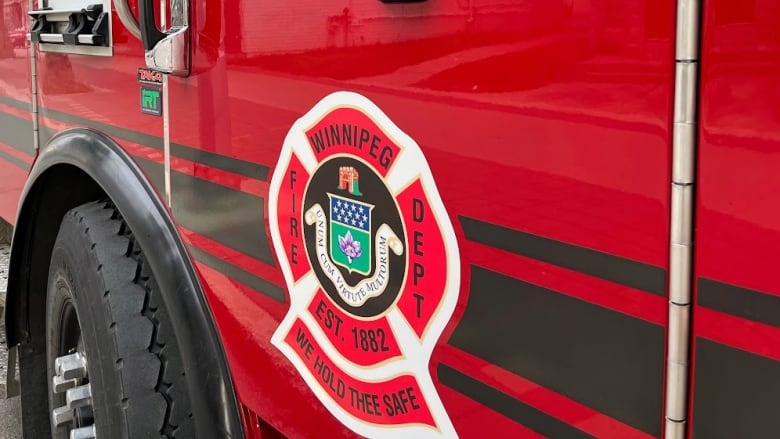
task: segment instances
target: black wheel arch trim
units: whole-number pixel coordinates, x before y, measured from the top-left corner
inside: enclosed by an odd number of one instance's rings
[[[84,128],[75,128],[58,133],[40,151],[22,192],[12,244],[6,305],[6,332],[9,347],[30,342],[30,315],[31,255],[34,251],[34,231],[30,219],[35,217],[40,207],[34,198],[36,183],[52,169],[64,165],[78,168],[95,182],[120,211],[144,252],[159,285],[180,349],[187,374],[187,382],[196,430],[198,437],[244,437],[237,399],[225,353],[204,293],[185,247],[167,210],[145,175],[117,143],[102,133]]]

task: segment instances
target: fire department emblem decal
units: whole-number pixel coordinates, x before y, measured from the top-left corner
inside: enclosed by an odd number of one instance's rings
[[[272,337],[272,343],[286,356],[325,407],[348,428],[365,437],[452,437],[457,436],[430,376],[429,365],[431,354],[455,307],[460,285],[459,254],[454,232],[425,159],[418,145],[398,128],[379,108],[360,94],[339,92],[327,96],[293,125],[287,136],[270,184],[269,217],[272,238],[290,295],[290,309]]]

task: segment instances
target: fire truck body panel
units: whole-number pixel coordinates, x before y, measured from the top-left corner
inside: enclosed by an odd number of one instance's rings
[[[369,1],[370,13],[352,9],[333,33],[348,33],[348,48],[339,37],[290,47],[300,30],[262,25],[288,19],[271,6],[257,5],[250,19],[237,25],[225,16],[223,52],[230,53],[231,32],[244,26],[240,39],[265,49],[239,53],[247,60],[221,63],[192,79],[170,78],[170,111],[181,119],[171,121],[171,141],[261,164],[274,164],[288,127],[321,97],[342,89],[357,91],[376,103],[423,148],[462,246],[463,285],[456,315],[461,314],[459,327],[449,326],[450,340],[436,349],[429,371],[440,380],[437,388],[458,432],[465,437],[481,433],[517,435],[575,432],[577,427],[593,435],[647,436],[660,434],[662,416],[664,327],[666,311],[664,269],[667,257],[670,108],[672,100],[674,4],[668,1],[637,21],[649,28],[632,39],[624,39],[620,29],[633,26],[618,19],[588,22],[600,12],[585,8],[565,18],[562,4],[550,2],[481,9],[474,29],[464,34],[468,11],[461,12],[460,28],[448,25],[428,5],[395,7]],[[345,432],[305,391],[297,390],[296,372],[280,362],[269,339],[288,306],[279,302],[281,277],[266,266],[273,259],[270,241],[263,233],[260,207],[267,194],[267,186],[204,167],[194,172],[222,185],[206,185],[197,178],[172,174],[173,212],[194,247],[194,258],[214,296],[210,296],[215,315],[235,374],[240,399],[261,418],[293,436],[314,434],[328,427]],[[213,51],[214,36],[196,36],[194,68]],[[385,44],[383,32],[369,30],[371,15],[394,14]],[[239,268],[276,285],[253,281],[262,295],[234,282]],[[425,21],[428,27],[414,38],[396,37],[406,22]],[[312,6],[304,13],[286,12],[317,23],[333,22],[332,17]],[[223,200],[220,209],[212,208],[215,199]],[[521,358],[505,357],[508,348]],[[575,413],[588,413],[584,424]],[[233,266],[214,262],[214,255]]]
[[[1,53],[4,55],[0,64],[3,70],[3,99],[0,103],[3,107],[4,126],[22,126],[27,128],[16,133],[10,138],[4,140],[0,146],[0,151],[4,159],[1,165],[3,175],[8,177],[2,179],[0,193],[0,215],[12,224],[15,220],[16,209],[26,175],[26,171],[33,160],[34,150],[32,142],[32,118],[30,113],[31,93],[31,79],[30,62],[28,57],[29,45],[25,38],[10,38],[11,34],[25,33],[30,24],[25,12],[22,1],[12,1],[3,3],[3,22],[0,29],[8,33],[8,39],[4,35]]]
[[[775,2],[742,2],[718,0],[709,3],[704,15],[702,56],[698,169],[699,178],[696,229],[697,238],[695,266],[696,305],[693,311],[692,400],[691,409],[693,434],[700,437],[757,437],[774,435],[780,425],[773,408],[777,406],[777,376],[780,358],[779,330],[780,288],[773,263],[777,252],[779,224],[775,199],[778,186],[776,151],[780,144],[778,118],[775,110],[779,92],[775,79],[780,69],[777,57],[780,37],[772,20],[780,6]]]
[[[290,437],[357,435],[335,412],[341,403],[356,419],[401,416],[391,401],[401,393],[379,395],[379,415],[354,392],[337,401],[339,379],[349,382],[352,365],[336,361],[329,380],[320,367],[316,385],[272,339],[294,307],[283,267],[291,265],[274,241],[276,222],[274,176],[289,166],[281,160],[298,121],[313,116],[322,99],[344,90],[361,96],[344,102],[365,112],[387,134],[397,128],[420,148],[455,235],[446,256],[458,256],[460,287],[453,315],[441,317],[444,329],[418,382],[432,378],[433,389],[424,390],[423,399],[436,413],[436,398],[459,437],[659,437],[664,431],[672,158],[675,91],[675,1],[520,1],[388,3],[360,0],[342,4],[211,1],[190,3],[191,76],[166,78],[160,88],[161,118],[140,112],[137,69],[144,64],[142,43],[113,14],[111,57],[36,52],[37,117],[32,112],[30,43],[9,37],[13,30],[29,27],[21,0],[6,0],[5,25],[14,56],[0,56],[0,173],[0,216],[14,224],[21,192],[34,157],[33,122],[42,148],[55,133],[74,127],[92,127],[116,141],[142,170],[169,211],[197,273],[221,340],[249,438],[275,431]],[[775,296],[779,290],[770,267],[775,241],[773,147],[777,34],[768,21],[778,2],[756,2],[753,9],[731,0],[710,1],[703,13],[700,150],[697,165],[695,286],[690,416],[692,433],[704,437],[762,436],[775,429],[773,379],[779,360]],[[315,310],[309,314],[316,334],[326,329]],[[313,348],[325,352],[337,337]]]

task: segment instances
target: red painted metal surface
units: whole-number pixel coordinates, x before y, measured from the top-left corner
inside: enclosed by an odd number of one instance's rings
[[[667,239],[674,2],[611,1],[590,3],[551,1],[473,5],[455,4],[385,5],[375,1],[360,1],[349,7],[308,2],[292,6],[253,2],[238,19],[228,3],[211,2],[194,10],[197,33],[192,78],[171,80],[172,141],[273,167],[289,126],[318,100],[335,90],[354,90],[370,98],[423,147],[461,243],[464,272],[458,315],[463,313],[469,290],[467,266],[475,263],[659,325],[665,325],[666,311],[664,298],[466,241],[458,224],[459,214],[663,267],[667,264]],[[287,306],[268,299],[199,264],[229,354],[240,396],[246,405],[284,433],[294,436],[347,433],[321,406],[269,340]],[[513,397],[596,436],[643,437],[644,433],[538,385],[531,391],[514,390]],[[532,431],[441,385],[439,391],[458,431],[465,437],[488,434],[534,437]],[[472,365],[443,345],[430,368],[434,374],[438,360],[469,371]],[[215,181],[213,170],[195,165],[192,174]],[[215,246],[208,249],[218,256],[232,257],[232,251]],[[241,189],[265,197],[268,188]],[[283,288],[281,278],[272,276],[271,281]],[[190,234],[193,243],[204,238]]]
[[[660,327],[666,323],[665,298],[467,240],[458,220],[462,215],[663,268],[667,267],[674,17],[674,1],[612,0],[581,2],[571,0],[434,2],[404,5],[365,0],[344,3],[241,1],[193,2],[193,76],[170,79],[171,141],[201,150],[273,168],[289,126],[324,96],[336,90],[358,91],[374,102],[422,147],[451,218],[462,252],[462,292],[454,317],[432,359],[432,375],[440,362],[496,387],[537,410],[596,437],[647,437],[651,435],[547,387],[541,386],[448,345],[447,339],[465,310],[470,288],[469,265],[484,267]],[[226,349],[245,420],[258,416],[289,437],[351,435],[318,401],[270,339],[288,307],[202,263],[196,263]],[[141,45],[115,20],[113,58],[40,54],[42,124],[54,130],[84,123],[61,117],[58,112],[135,132],[114,136],[134,157],[161,165],[162,119],[141,115],[135,74],[143,59]],[[445,386],[436,387],[458,432],[464,437],[485,436],[539,437],[538,433]],[[179,230],[188,244],[285,288],[277,264],[262,261],[182,225]],[[171,167],[179,173],[263,198],[269,194],[267,182],[175,156]],[[704,195],[703,231],[709,231],[717,221],[733,221],[722,204]],[[744,157],[724,148],[722,160],[762,161],[761,154]],[[705,261],[699,268],[728,275],[733,267]],[[193,196],[193,187],[173,185],[173,198]],[[16,204],[0,196],[0,215],[7,218]],[[776,282],[770,278],[753,277],[753,283]],[[156,137],[149,146],[138,133]],[[254,233],[268,235],[267,223]],[[20,90],[14,99],[29,100]],[[735,246],[745,235],[734,234]]]
[[[758,1],[752,7],[735,1],[715,0],[707,10],[703,38],[701,81],[701,135],[698,170],[699,190],[697,218],[697,275],[780,295],[780,279],[776,274],[775,255],[780,245],[780,215],[775,201],[780,185],[780,177],[774,160],[780,147],[780,119],[777,114],[777,103],[780,96],[780,87],[776,80],[780,70],[780,35],[770,18],[780,10],[778,2]]]
[[[777,201],[780,179],[777,169],[777,156],[780,149],[780,121],[777,108],[780,92],[777,79],[780,74],[780,35],[774,20],[780,12],[780,3],[771,1],[742,2],[729,0],[715,0],[706,3],[702,47],[700,114],[696,232],[695,278],[706,278],[760,292],[770,298],[780,296],[780,279],[777,275],[777,257],[780,246],[780,212]],[[693,309],[694,359],[698,340],[706,339],[763,358],[780,361],[780,327],[742,316],[711,309],[700,304]],[[752,298],[735,297],[731,307],[737,313],[755,308]],[[693,391],[691,413],[697,403],[697,394]],[[692,392],[698,379],[694,374],[691,385]]]
[[[29,50],[29,44],[26,40],[26,31],[28,20],[26,14],[27,2],[20,0],[3,2],[0,8],[0,76],[2,80],[2,94],[18,101],[27,103],[31,102],[31,92]],[[25,171],[5,160],[0,162],[0,174],[4,176],[0,180],[0,216],[10,223],[15,224],[17,206],[26,175]],[[13,157],[21,162],[29,165],[32,161],[32,145],[30,144],[29,152],[22,152],[8,145],[0,143],[0,154]],[[21,109],[4,105],[1,110],[27,121],[32,120],[28,109]],[[28,139],[32,140],[32,133]]]

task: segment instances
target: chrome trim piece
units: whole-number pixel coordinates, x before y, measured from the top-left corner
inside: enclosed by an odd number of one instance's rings
[[[53,15],[62,14],[67,16],[73,13],[78,13],[82,11],[82,9],[54,9],[34,10],[30,9],[27,13],[30,15]]]
[[[171,168],[170,125],[168,75],[163,75],[162,84],[163,129],[164,174],[164,183],[165,201],[169,209],[172,209],[171,176]],[[160,29],[166,29],[167,23],[167,5],[165,1],[160,1]]]
[[[64,42],[64,38],[62,34],[40,34],[41,42],[48,43],[62,43]]]
[[[77,415],[76,409],[92,405],[92,395],[90,383],[81,384],[88,376],[87,359],[80,351],[68,355],[57,357],[54,362],[55,374],[52,378],[52,389],[55,394],[65,393],[65,405],[56,408],[51,411],[51,422],[54,427],[72,423]],[[96,437],[94,425],[78,428],[71,425],[70,438],[94,439]]]
[[[162,1],[160,3],[160,29],[164,31],[167,30],[167,6],[166,2]]]
[[[665,438],[670,439],[684,439],[686,434],[688,391],[688,360],[689,352],[693,248],[693,225],[698,90],[698,62],[700,22],[700,0],[678,0],[677,4],[675,85],[672,150],[672,181],[670,207],[669,280],[668,324],[667,337]]]
[[[95,3],[101,4],[105,13],[108,14],[107,21],[108,30],[106,35],[107,45],[97,44],[93,35],[78,35],[79,44],[64,44],[64,39],[62,34],[54,33],[40,34],[41,41],[37,45],[40,52],[72,54],[99,56],[113,56],[112,21],[112,10],[111,6],[112,0],[97,0]],[[84,9],[77,9],[69,4],[68,7],[50,10],[42,9],[35,10],[33,2],[28,5],[28,14],[39,15],[46,15],[50,21],[59,23],[58,26],[67,25],[71,13],[80,12]],[[40,7],[49,7],[48,2],[46,2]],[[29,32],[27,36],[28,41],[32,38]],[[31,43],[32,47],[37,44]],[[85,6],[88,2],[84,0]],[[116,0],[120,2],[123,0]]]
[[[42,43],[64,43],[64,36],[61,34],[41,34],[40,37]],[[82,34],[77,36],[79,44],[94,45],[98,44],[95,38],[103,38],[99,35],[89,34]]]
[[[73,54],[99,56],[113,56],[113,51],[112,47],[101,46],[79,45],[49,44],[38,44],[40,52],[56,53]]]
[[[167,35],[164,39],[157,43],[153,49],[145,53],[146,66],[157,71],[178,76],[187,76],[189,73],[189,36],[188,27],[184,27],[175,30]]]
[[[674,184],[681,185],[689,185],[693,184],[694,180],[695,165],[694,161],[695,151],[696,124],[692,122],[675,122],[673,128],[672,174],[672,180]]]
[[[681,61],[687,60],[689,61],[698,61],[699,48],[700,0],[678,0],[677,6],[676,45],[676,60]]]
[[[670,265],[674,264],[678,267],[670,274],[669,284],[670,282],[669,302],[670,306],[687,306],[690,302],[690,290],[689,286],[690,282],[691,267],[690,260],[692,253],[690,245],[672,243],[670,247]]]
[[[189,0],[171,0],[171,24],[172,28],[184,27],[189,25]]]
[[[114,0],[114,7],[120,21],[133,36],[140,40],[141,38],[141,33],[139,25],[132,13],[127,3],[127,0]]]
[[[678,323],[670,326],[668,331],[669,339],[667,365],[667,383],[672,383],[676,389],[685,389],[687,385],[687,377],[688,369],[687,365],[688,345],[687,334],[689,330],[690,312],[690,306],[671,306],[669,310],[669,320]],[[677,392],[667,393],[666,404],[666,412],[667,422],[685,423],[687,408],[687,400],[679,398]]]
[[[158,42],[152,50],[146,51],[145,56],[146,66],[152,69],[177,76],[189,76],[190,39],[189,32],[189,0],[170,0],[170,12],[171,28],[164,39]]]
[[[674,105],[675,122],[682,122],[691,123],[695,122],[696,110],[696,103],[695,99],[696,91],[697,63],[690,60],[680,60],[676,65],[675,82],[679,88],[675,96]]]
[[[688,216],[678,218],[680,220],[671,224],[670,233],[670,240],[672,245],[684,245],[692,241],[693,218]],[[686,207],[692,204],[694,195],[692,185],[678,185],[677,189],[673,186],[671,196],[671,210],[678,212],[684,211]]]
[[[31,102],[32,114],[33,136],[33,146],[36,151],[39,149],[40,145],[39,114],[38,102],[39,100],[37,82],[37,57],[35,44],[29,44],[30,69],[31,71]],[[31,9],[34,7],[34,0],[28,0],[28,8]]]
[[[172,208],[171,179],[171,159],[170,136],[169,96],[168,76],[163,74],[162,91],[163,121],[163,135],[164,157],[164,175],[165,197],[168,209]]]

